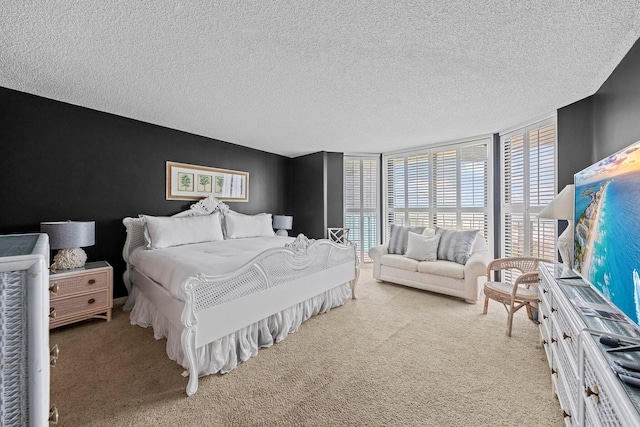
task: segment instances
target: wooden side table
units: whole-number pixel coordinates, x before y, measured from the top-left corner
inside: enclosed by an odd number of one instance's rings
[[[50,303],[50,319],[49,328],[52,329],[56,327],[92,318],[105,319],[108,323],[111,319],[113,303],[112,291],[113,285],[113,268],[105,261],[87,263],[83,269],[50,271],[49,284],[51,292]]]

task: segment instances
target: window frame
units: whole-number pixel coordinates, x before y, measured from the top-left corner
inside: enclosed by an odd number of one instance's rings
[[[557,220],[538,219],[537,216],[547,205],[531,205],[531,198],[531,153],[526,159],[523,155],[523,198],[521,203],[506,203],[506,179],[507,173],[505,151],[505,142],[517,135],[523,135],[523,153],[531,149],[530,133],[553,124],[554,128],[554,144],[553,167],[554,192],[549,203],[557,195],[558,179],[558,137],[557,114],[554,113],[527,123],[513,127],[499,134],[500,168],[501,189],[500,200],[500,257],[519,256],[540,256],[540,242],[534,254],[534,231],[552,226],[554,257],[543,256],[541,257],[557,259],[556,251],[557,241]],[[522,242],[523,254],[506,253],[508,241],[506,233],[507,221],[506,214],[522,215],[523,234],[524,238]],[[510,239],[513,247],[513,238]]]
[[[360,223],[360,231],[364,230],[364,213],[375,213],[377,227],[376,228],[375,245],[379,244],[381,232],[381,197],[380,193],[381,165],[381,154],[349,154],[345,153],[343,157],[343,184],[344,188],[343,195],[343,215],[345,227],[347,227],[347,213],[359,213]],[[347,207],[347,179],[346,172],[347,162],[352,160],[369,161],[375,161],[376,165],[376,169],[375,173],[376,179],[375,191],[376,197],[376,204],[375,208],[363,208],[363,202],[364,192],[363,183],[364,179],[363,175],[362,162],[359,175],[360,181],[360,207],[357,209]],[[361,233],[357,246],[356,252],[359,258],[361,263],[369,263],[373,261],[368,259],[367,251],[363,244],[364,240],[364,233]],[[349,235],[349,240],[354,242],[351,231]]]
[[[486,230],[484,230],[489,252],[493,257],[494,239],[494,204],[493,200],[494,186],[493,176],[494,172],[494,154],[493,133],[469,138],[405,150],[383,153],[381,162],[382,180],[382,242],[387,243],[389,235],[389,223],[388,218],[393,211],[389,211],[389,179],[387,165],[389,159],[401,157],[406,159],[413,156],[429,155],[429,206],[416,208],[397,208],[399,209],[426,212],[429,216],[429,227],[434,227],[436,220],[436,215],[446,213],[456,213],[457,228],[462,224],[461,217],[464,213],[481,213],[486,214]],[[486,171],[486,203],[484,207],[462,207],[460,188],[461,168],[460,149],[485,143],[487,148]],[[433,180],[434,174],[434,166],[433,153],[447,150],[456,150],[457,154],[456,169],[457,182],[456,193],[456,207],[435,207],[435,193]],[[405,177],[409,173],[405,170]]]

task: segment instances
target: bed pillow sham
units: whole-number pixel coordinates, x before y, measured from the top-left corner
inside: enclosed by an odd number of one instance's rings
[[[225,215],[224,219],[227,239],[233,239],[254,237],[273,236],[275,235],[272,226],[272,214],[263,213],[255,215],[247,215],[231,211]]]
[[[220,215],[218,212],[208,215],[203,215],[183,217],[156,217],[145,215],[140,216],[144,222],[144,232],[147,245],[147,249],[157,249],[188,244],[224,240],[220,219]]]

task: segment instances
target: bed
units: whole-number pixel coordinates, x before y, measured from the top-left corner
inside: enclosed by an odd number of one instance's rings
[[[128,232],[122,254],[127,266],[123,279],[129,295],[124,308],[130,311],[130,324],[153,328],[155,339],[167,338],[167,355],[186,369],[185,374],[189,376],[186,393],[189,397],[197,391],[199,377],[215,373],[225,373],[235,369],[238,364],[257,354],[259,348],[268,347],[282,340],[312,316],[326,312],[354,298],[359,269],[355,246],[338,244],[325,240],[309,240],[303,234],[295,238],[274,236],[272,229],[264,231],[271,220],[271,214],[261,217],[238,214],[230,210],[228,206],[212,197],[208,197],[172,217],[130,217],[122,220]],[[222,229],[210,233],[210,224],[219,224]],[[255,232],[258,221],[263,232]],[[201,228],[194,232],[194,224]]]

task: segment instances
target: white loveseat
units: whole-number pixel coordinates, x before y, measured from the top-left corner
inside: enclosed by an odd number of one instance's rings
[[[374,261],[373,276],[378,282],[385,281],[448,295],[461,298],[467,302],[473,304],[477,303],[485,278],[487,266],[491,259],[487,247],[486,240],[479,234],[473,245],[471,255],[464,265],[451,261],[442,260],[430,261],[420,261],[397,254],[389,254],[387,244],[379,245],[369,250],[369,257]]]

